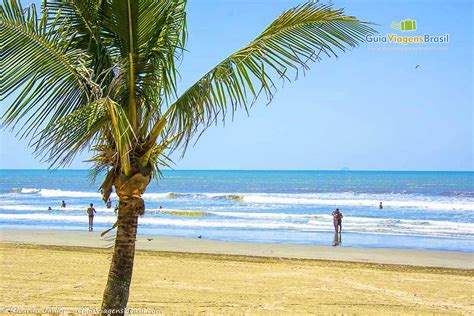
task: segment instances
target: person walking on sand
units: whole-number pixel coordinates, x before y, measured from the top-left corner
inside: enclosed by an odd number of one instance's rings
[[[92,232],[93,230],[93,225],[94,213],[96,213],[95,207],[94,209],[92,202],[87,210],[88,217],[89,221],[89,232]]]

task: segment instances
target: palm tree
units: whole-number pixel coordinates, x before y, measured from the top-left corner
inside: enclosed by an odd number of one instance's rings
[[[329,5],[309,1],[285,12],[275,20],[254,40],[222,61],[179,96],[177,94],[177,72],[176,61],[182,58],[186,40],[186,0],[58,0],[44,1],[41,12],[32,4],[24,8],[18,0],[4,0],[1,10],[1,98],[3,105],[10,94],[12,102],[2,107],[2,125],[16,131],[17,135],[29,139],[37,155],[54,167],[66,166],[78,153],[85,149],[95,153],[91,159],[93,176],[104,175],[100,188],[105,202],[114,189],[119,199],[114,252],[102,305],[103,309],[118,309],[111,314],[122,314],[127,304],[133,267],[138,218],[145,210],[143,194],[152,177],[160,175],[160,169],[170,163],[169,153],[178,149],[184,153],[190,140],[220,119],[240,108],[247,111],[261,94],[270,102],[277,87],[276,81],[287,81],[299,71],[308,69],[308,64],[358,45],[368,35],[375,31],[366,24]]]

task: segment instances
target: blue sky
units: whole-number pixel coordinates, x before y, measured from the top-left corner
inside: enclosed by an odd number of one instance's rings
[[[268,107],[263,100],[255,105],[248,116],[242,112],[237,113],[233,122],[210,128],[201,138],[195,147],[190,147],[184,158],[175,157],[175,169],[338,169],[346,167],[355,170],[474,170],[473,83],[473,4],[469,1],[385,1],[375,0],[343,1],[333,0],[334,7],[343,7],[347,13],[378,24],[376,28],[381,35],[392,33],[400,35],[449,34],[450,43],[443,45],[417,44],[425,50],[395,51],[376,51],[375,48],[403,47],[391,44],[365,44],[353,50],[311,66],[311,70],[292,83],[285,83]],[[285,0],[189,0],[188,11],[189,50],[180,66],[181,80],[180,85],[183,90],[221,60],[250,41],[283,11],[302,2]],[[32,156],[26,141],[20,141],[4,129],[0,134],[2,152],[0,168],[47,168]],[[409,18],[417,20],[417,31],[401,33],[390,28],[391,22],[399,21]],[[87,164],[80,162],[89,156],[86,152],[68,168],[88,168]],[[4,102],[1,106],[2,110],[8,105]],[[439,47],[444,50],[428,50]]]

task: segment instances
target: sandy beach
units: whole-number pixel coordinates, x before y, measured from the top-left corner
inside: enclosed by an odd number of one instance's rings
[[[276,245],[234,243],[176,238],[140,237],[137,243],[137,250],[129,307],[140,313],[145,309],[149,312],[203,314],[241,313],[258,314],[351,313],[379,314],[384,313],[411,314],[468,314],[473,312],[472,299],[474,292],[473,256],[469,253],[439,252],[380,249],[361,249],[322,247],[313,247],[313,253],[306,256],[300,254],[313,246]],[[0,305],[4,308],[21,308],[25,311],[43,312],[52,307],[60,307],[60,312],[91,312],[100,307],[101,296],[106,281],[111,251],[105,247],[107,242],[98,238],[98,233],[35,231],[1,231],[0,256],[0,269],[2,277]],[[414,254],[419,266],[407,265],[406,260]],[[437,259],[437,264],[424,267],[423,262]],[[392,264],[378,264],[385,255]],[[264,248],[274,252],[266,255],[260,251]],[[334,251],[332,260],[328,254],[330,249]],[[350,263],[337,258],[348,257]],[[449,268],[445,266],[459,266],[464,268]],[[360,259],[363,254],[365,261]]]

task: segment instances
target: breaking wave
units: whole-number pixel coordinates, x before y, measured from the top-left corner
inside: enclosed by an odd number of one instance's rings
[[[169,192],[165,193],[145,193],[143,196],[145,200],[158,201],[162,201],[178,199],[189,200],[206,202],[212,200],[233,203],[241,203],[261,205],[306,205],[311,206],[346,207],[377,207],[381,200],[387,209],[443,210],[442,211],[456,210],[463,211],[474,211],[474,199],[470,195],[430,196],[407,194],[358,194],[350,192],[336,193],[301,193],[295,194],[273,193],[186,193]],[[48,189],[26,188],[15,188],[11,190],[10,194],[24,194],[29,196],[36,195],[48,198],[101,198],[100,192],[74,191],[69,191]],[[116,198],[116,194],[112,194],[112,198]]]

